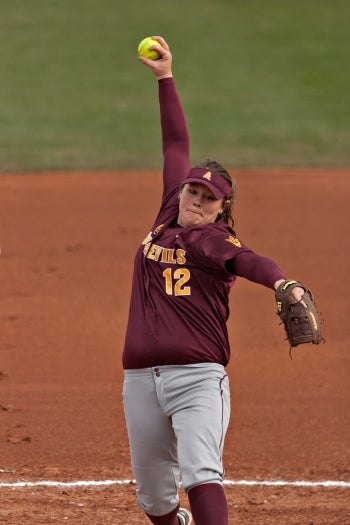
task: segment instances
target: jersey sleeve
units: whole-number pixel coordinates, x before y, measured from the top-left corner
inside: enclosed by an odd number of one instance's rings
[[[269,258],[258,254],[252,251],[243,251],[237,255],[226,263],[231,273],[237,276],[243,277],[249,280],[273,289],[276,281],[280,279],[286,279],[284,273],[276,262]]]
[[[192,228],[191,237],[191,251],[193,255],[198,263],[205,266],[207,270],[219,271],[220,270],[226,273],[233,273],[227,265],[227,262],[234,259],[240,252],[250,251],[248,247],[236,236],[234,232],[225,225],[219,225],[217,222],[203,227]]]
[[[274,288],[274,283],[280,279],[285,279],[284,274],[276,262],[269,258],[256,253],[246,246],[242,240],[237,237],[233,231],[223,227],[219,227],[214,224],[207,226],[200,236],[200,243],[193,242],[193,250],[201,264],[205,264],[208,270],[227,272],[238,277],[243,277],[256,283],[261,284],[270,288]]]
[[[162,141],[163,161],[163,202],[172,191],[179,186],[187,174],[190,168],[189,149],[190,150],[188,129],[184,113],[173,78],[165,78],[158,81]]]

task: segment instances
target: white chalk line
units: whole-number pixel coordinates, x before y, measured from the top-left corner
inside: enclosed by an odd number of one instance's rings
[[[4,482],[0,482],[0,488],[27,488],[42,487],[65,488],[96,487],[105,487],[119,485],[132,485],[136,483],[135,480],[123,479],[125,480],[104,480],[96,481],[92,480],[88,481],[73,481],[69,482],[53,481],[26,481]],[[319,481],[303,481],[267,480],[224,480],[223,484],[227,486],[257,486],[280,487],[298,487],[315,488],[319,487],[330,488],[350,488],[350,481],[331,480]]]

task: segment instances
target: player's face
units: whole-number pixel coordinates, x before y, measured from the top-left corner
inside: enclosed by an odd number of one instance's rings
[[[190,184],[185,184],[179,195],[179,210],[178,223],[184,227],[207,224],[215,222],[219,212],[222,211],[222,200],[216,199],[210,190],[205,186],[201,184],[197,184],[189,183]]]

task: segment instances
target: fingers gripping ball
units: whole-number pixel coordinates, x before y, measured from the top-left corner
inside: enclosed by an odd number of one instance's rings
[[[152,45],[156,46],[160,47],[160,46],[159,42],[151,37],[146,37],[139,43],[138,50],[138,55],[152,60],[157,60],[160,58],[160,54],[155,50],[153,49],[149,49]]]

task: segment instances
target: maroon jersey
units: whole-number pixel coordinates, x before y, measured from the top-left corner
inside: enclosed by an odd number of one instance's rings
[[[142,368],[159,365],[186,364],[214,362],[226,365],[231,357],[226,323],[229,315],[229,291],[238,275],[273,288],[274,281],[285,277],[276,263],[253,252],[237,238],[234,231],[222,221],[209,224],[183,228],[177,224],[179,187],[189,170],[189,141],[186,123],[173,78],[159,80],[159,92],[164,160],[163,171],[163,196],[160,211],[152,228],[136,253],[129,316],[123,355],[123,368]]]

